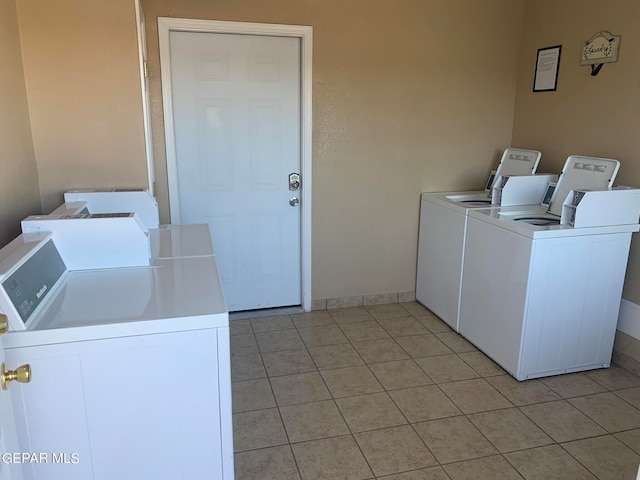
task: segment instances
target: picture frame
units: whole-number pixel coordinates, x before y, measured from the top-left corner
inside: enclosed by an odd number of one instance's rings
[[[547,47],[538,49],[537,54],[536,64],[533,88],[533,92],[543,92],[556,91],[557,87],[560,61],[561,57],[562,45]]]

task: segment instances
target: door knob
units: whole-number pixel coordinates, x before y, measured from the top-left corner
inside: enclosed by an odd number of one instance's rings
[[[0,314],[0,337],[8,332],[8,317],[4,314]]]
[[[7,390],[8,386],[8,383],[15,380],[21,383],[29,383],[31,380],[31,368],[29,364],[23,365],[12,371],[7,369],[7,368],[4,362],[1,366],[0,377],[0,383],[3,390]]]
[[[296,197],[292,197],[291,199],[290,197],[289,203],[291,206],[295,206],[299,204],[299,199]]]

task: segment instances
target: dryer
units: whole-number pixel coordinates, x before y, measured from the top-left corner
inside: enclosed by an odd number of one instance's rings
[[[148,189],[104,188],[102,189],[93,189],[71,190],[64,193],[65,204],[54,210],[53,214],[68,214],[68,204],[77,205],[81,202],[85,202],[87,211],[79,211],[74,213],[91,213],[95,214],[112,213],[125,213],[136,212],[144,224],[148,229],[155,228],[159,225],[159,216],[158,205],[152,193]]]
[[[443,320],[454,330],[458,332],[460,291],[461,285],[467,216],[472,209],[490,207],[492,203],[492,189],[496,178],[506,178],[510,176],[532,176],[536,171],[541,155],[538,151],[510,148],[504,151],[498,169],[490,175],[484,191],[440,192],[422,194],[420,211],[416,287],[416,299]],[[526,193],[513,204],[539,204],[548,182],[554,181],[554,175],[532,177],[530,182],[520,190]]]
[[[157,202],[148,190],[142,189],[106,189],[72,190],[64,193],[65,202],[48,215],[31,216],[23,221],[23,233],[47,229],[35,224],[34,220],[45,220],[64,219],[89,214],[94,216],[121,213],[133,212],[140,218],[144,226],[144,230],[147,234],[151,258],[172,258],[215,255],[208,224],[166,225],[159,224],[159,218]],[[27,219],[30,223],[24,228]],[[52,222],[47,228],[52,228]]]
[[[152,258],[169,258],[207,256],[214,254],[209,226],[205,224],[171,225],[163,225],[159,223],[159,215],[157,202],[151,193],[145,189],[114,189],[94,189],[66,191],[64,195],[65,202],[58,210],[58,214],[67,209],[77,209],[83,206],[90,213],[109,213],[134,212],[142,219],[148,230]]]
[[[152,260],[148,266],[69,271],[50,233],[23,234],[0,250],[0,313],[8,317],[11,331],[4,337],[7,362],[12,365],[30,363],[33,373],[31,383],[11,385],[21,451],[48,453],[48,461],[25,465],[25,478],[43,480],[173,478],[177,479],[210,478],[233,479],[233,447],[228,313],[220,285],[215,256]],[[63,458],[77,461],[62,462]]]
[[[499,207],[470,211],[466,237],[460,309],[460,333],[518,380],[607,367],[610,363],[632,233],[639,231],[640,189],[608,189],[619,167],[618,161],[571,155],[567,160],[549,207]],[[571,210],[581,212],[571,222]],[[580,184],[590,189],[586,195]]]
[[[52,232],[56,239],[57,246],[64,256],[69,252],[67,263],[70,269],[105,268],[112,266],[138,266],[147,265],[151,259],[197,257],[214,255],[208,224],[161,225],[147,230],[140,220],[136,213],[121,213],[99,214],[87,213],[79,214],[64,214],[32,215],[21,221],[22,233]],[[67,211],[78,211],[69,207]]]

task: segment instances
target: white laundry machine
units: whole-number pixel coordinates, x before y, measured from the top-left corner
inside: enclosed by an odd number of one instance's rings
[[[51,232],[59,252],[69,270],[80,270],[119,267],[149,266],[151,249],[147,230],[136,213],[115,213],[109,214],[45,215],[30,216],[21,221],[22,233]]]
[[[513,148],[506,148],[495,171],[491,171],[486,183],[484,191],[442,192],[451,197],[451,201],[462,204],[467,204],[471,206],[489,206],[491,203],[492,189],[497,178],[501,176],[527,176],[535,174],[542,154],[538,151]]]
[[[421,197],[416,285],[416,299],[458,332],[460,294],[467,219],[468,212],[475,208],[486,208],[491,206],[493,185],[496,179],[514,177],[509,180],[509,187],[516,187],[518,175],[530,177],[526,183],[510,190],[521,195],[508,195],[510,205],[539,204],[547,184],[557,177],[549,175],[543,175],[532,177],[535,173],[541,156],[540,152],[535,151],[509,148],[505,150],[496,172],[492,172],[483,191],[423,193]]]
[[[84,213],[52,214],[47,215],[35,215],[25,218],[21,223],[23,233],[32,233],[48,231],[53,233],[62,256],[68,258],[67,265],[71,270],[94,268],[107,268],[111,266],[141,266],[149,264],[150,259],[195,257],[215,255],[207,224],[161,225],[155,228],[147,229],[140,221],[137,213],[118,213],[102,214]],[[72,212],[83,211],[84,207],[77,209],[67,206],[67,211]]]
[[[521,380],[609,366],[610,362],[632,233],[639,231],[640,189],[609,189],[619,166],[616,160],[572,156],[567,160],[548,210],[544,207],[500,207],[470,211],[467,228],[460,310],[460,333],[517,379]],[[580,191],[581,184],[590,189],[600,187],[600,191]]]
[[[220,285],[215,256],[152,260],[150,266],[69,271],[50,233],[23,234],[0,250],[0,312],[8,317],[11,331],[3,338],[8,365],[31,364],[33,380],[27,384],[10,384],[21,451],[43,454],[44,460],[23,465],[26,480],[96,480],[164,478],[179,479],[210,478],[233,480],[233,446],[228,313]]]
[[[71,190],[64,193],[65,203],[51,214],[69,214],[67,203],[76,204],[80,202],[86,202],[87,211],[78,211],[73,213],[91,213],[95,214],[114,213],[126,213],[133,212],[137,213],[141,220],[148,229],[157,228],[159,224],[159,213],[157,203],[151,192],[147,189],[128,189],[109,188],[105,189],[95,189]]]
[[[23,233],[54,228],[54,221],[45,227],[34,224],[35,220],[50,220],[76,218],[80,215],[90,214],[94,217],[116,213],[133,212],[143,221],[145,233],[147,234],[151,258],[172,258],[213,255],[214,251],[208,225],[204,224],[170,225],[159,225],[159,219],[157,203],[148,190],[140,189],[98,189],[94,190],[74,190],[65,192],[65,202],[48,215],[32,216],[25,220],[29,221],[27,226],[23,220]]]

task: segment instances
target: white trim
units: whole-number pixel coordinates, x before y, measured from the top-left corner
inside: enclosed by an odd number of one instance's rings
[[[169,193],[170,219],[172,223],[180,223],[180,208],[177,181],[177,169],[171,92],[169,31],[180,31],[218,33],[228,33],[293,37],[300,38],[301,44],[301,174],[302,178],[301,205],[301,262],[302,306],[305,311],[310,311],[312,307],[311,290],[311,257],[312,171],[312,41],[313,31],[311,26],[304,26],[217,21],[205,20],[158,17],[158,32],[160,52],[161,76],[164,120],[167,170]]]
[[[145,137],[145,151],[147,164],[148,188],[154,197],[155,195],[155,173],[152,140],[149,101],[148,80],[145,76],[146,48],[146,43],[143,12],[140,4],[140,0],[134,0],[135,10],[139,66],[139,73],[141,85],[141,93],[144,135]]]
[[[639,340],[640,340],[640,305],[633,303],[622,298],[618,320],[617,329]]]

